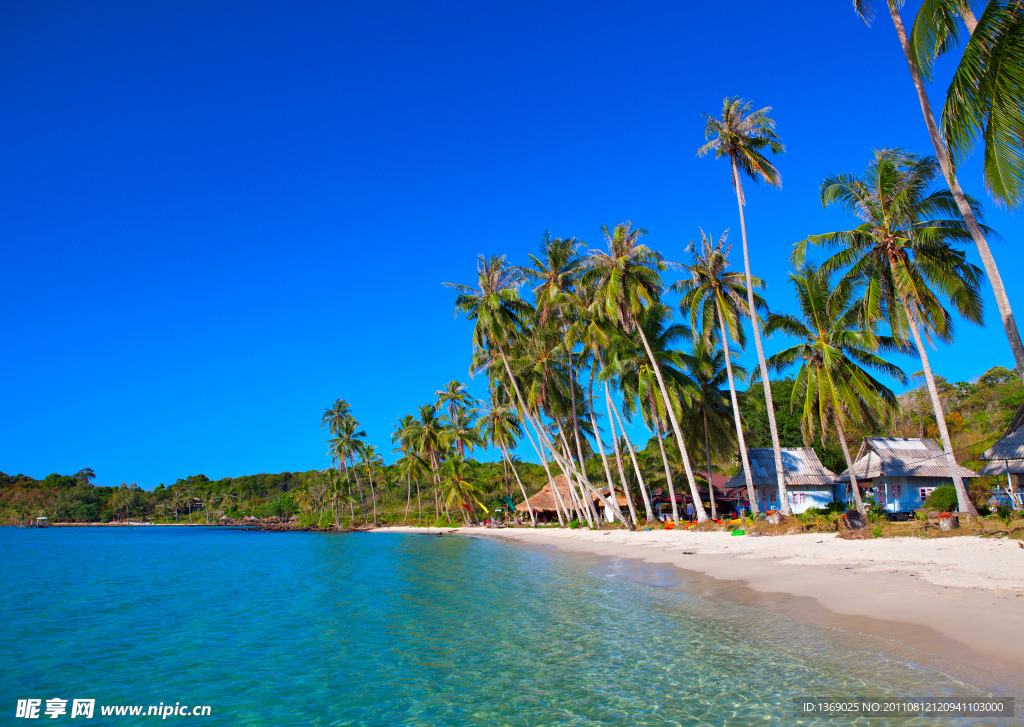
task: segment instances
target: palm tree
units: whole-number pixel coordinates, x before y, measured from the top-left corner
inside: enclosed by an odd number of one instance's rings
[[[742,185],[742,176],[746,176],[756,183],[762,180],[770,186],[781,187],[781,179],[777,170],[761,152],[766,148],[777,154],[786,150],[775,132],[775,123],[768,114],[772,107],[767,107],[751,112],[752,103],[735,97],[724,99],[721,118],[717,119],[707,114],[703,115],[707,121],[705,131],[707,142],[698,149],[697,156],[703,156],[713,151],[716,158],[728,157],[730,161],[732,185],[736,194],[740,218],[748,312],[754,336],[754,340],[765,393],[766,404],[780,494],[781,514],[790,515],[791,511],[785,483],[785,476],[770,384],[761,340],[760,327],[754,295],[754,283],[750,271],[748,243],[744,212],[745,200]]]
[[[359,423],[349,414],[337,422],[333,438],[328,441],[332,458],[344,468],[349,497],[350,514],[354,519],[354,500],[351,496],[352,492],[348,461],[350,457],[354,463],[362,438],[366,436],[366,432],[358,429]],[[365,504],[360,482],[356,473],[356,481],[362,504],[363,516],[365,520]]]
[[[323,429],[324,425],[328,425],[329,432],[333,433],[337,433],[343,423],[351,417],[351,406],[344,400],[340,398],[336,400],[331,408],[326,408],[323,413],[320,428]]]
[[[826,273],[848,268],[843,280],[864,282],[859,314],[869,333],[871,323],[886,317],[894,340],[906,346],[905,334],[909,329],[921,362],[961,511],[975,513],[957,468],[943,410],[920,329],[950,343],[955,329],[950,313],[943,307],[939,294],[949,299],[963,318],[976,323],[982,323],[982,303],[978,289],[982,271],[966,261],[964,253],[950,247],[951,243],[967,242],[971,237],[949,190],[928,191],[940,171],[936,159],[888,149],[877,151],[863,178],[850,174],[831,175],[822,183],[821,196],[823,207],[838,205],[864,222],[855,229],[810,236],[795,247],[794,261],[801,265],[808,243],[840,247],[840,251],[820,265]],[[981,219],[980,204],[970,199],[976,218]]]
[[[566,473],[575,472],[574,463],[565,459],[553,445],[544,427],[532,414],[510,365],[506,350],[507,343],[519,338],[527,320],[533,315],[532,307],[520,298],[518,290],[522,283],[522,274],[509,266],[503,256],[487,257],[480,255],[477,264],[477,287],[448,283],[444,284],[458,293],[455,303],[456,311],[465,313],[468,319],[474,321],[473,340],[474,349],[491,357],[496,353],[503,366],[525,422],[528,426],[524,429],[531,444],[538,453],[550,482],[554,481],[542,450],[546,446]],[[599,498],[618,512],[617,505],[598,494]],[[529,430],[532,425],[540,445],[535,444]]]
[[[508,471],[511,470],[520,488],[530,516],[532,525],[536,528],[536,516],[529,502],[529,496],[508,453],[508,448],[515,446],[516,440],[522,437],[523,429],[519,419],[510,407],[499,404],[495,401],[496,392],[492,389],[489,405],[477,422],[477,426],[481,440],[485,444],[501,449],[507,494],[511,498]]]
[[[767,359],[769,368],[780,372],[794,364],[800,365],[792,391],[790,406],[801,408],[801,431],[807,447],[819,434],[824,444],[829,427],[834,427],[845,457],[857,510],[863,515],[867,514],[861,498],[845,433],[846,422],[855,422],[876,429],[880,413],[896,414],[900,405],[892,391],[872,376],[868,370],[880,371],[905,385],[907,378],[902,370],[878,356],[876,350],[907,353],[907,348],[894,338],[866,333],[860,323],[860,310],[855,306],[856,288],[849,280],[842,280],[833,288],[828,272],[806,265],[789,276],[796,290],[801,315],[770,314],[765,330],[767,336],[780,331],[801,342]]]
[[[1024,123],[1021,118],[1021,89],[1024,84],[1024,70],[1021,63],[1022,24],[1024,20],[1019,2],[989,2],[980,20],[976,20],[967,0],[930,0],[923,5],[915,21],[912,40],[908,38],[899,10],[902,2],[885,0],[910,72],[937,160],[959,213],[980,256],[991,285],[1019,375],[1024,379],[1024,348],[1000,273],[987,242],[985,231],[971,198],[962,191],[956,176],[954,162],[970,153],[976,135],[981,134],[985,140],[984,170],[987,186],[995,198],[1013,208],[1019,207],[1023,192],[1024,159],[1019,152]],[[944,138],[935,120],[924,82],[931,77],[932,59],[958,45],[960,21],[966,24],[970,36],[948,92],[943,113]],[[855,12],[868,24],[873,18],[873,3],[869,0],[854,0]]]
[[[371,490],[374,517],[373,522],[375,528],[378,522],[377,517],[377,511],[373,473],[374,468],[378,468],[384,463],[377,453],[377,447],[366,443],[360,443],[358,453],[362,458],[369,482]]]
[[[455,409],[453,413],[443,418],[445,429],[445,442],[456,446],[461,457],[465,460],[467,448],[471,453],[474,448],[484,446],[476,427],[475,414],[477,410]]]
[[[673,521],[678,524],[678,511],[673,480],[662,437],[663,423],[666,417],[666,403],[661,397],[655,376],[637,335],[615,337],[609,356],[611,361],[610,368],[617,376],[623,401],[623,412],[628,416],[638,408],[645,423],[658,440],[673,508]],[[668,325],[670,315],[668,307],[657,303],[648,307],[638,317],[637,328],[643,330],[663,375],[668,379],[672,407],[680,414],[683,410],[683,401],[692,391],[692,381],[681,371],[687,364],[681,352],[670,349],[676,342],[691,335],[689,327],[679,324]],[[622,428],[643,494],[648,520],[653,518],[651,506],[635,454]]]
[[[717,509],[712,481],[713,469],[712,440],[720,450],[734,445],[736,434],[729,421],[732,410],[722,394],[722,388],[730,385],[730,375],[742,381],[747,379],[746,369],[726,359],[726,353],[704,337],[698,336],[691,354],[690,374],[695,390],[691,398],[691,410],[694,417],[700,419],[704,435],[705,465],[713,519],[717,519]],[[730,387],[731,395],[736,390]],[[753,488],[749,487],[748,498]]]
[[[690,276],[673,285],[671,290],[681,293],[680,312],[690,318],[690,325],[695,337],[709,345],[716,332],[722,349],[732,404],[734,423],[743,473],[747,484],[747,494],[752,513],[758,512],[759,508],[754,487],[736,389],[734,371],[729,343],[730,337],[742,347],[745,342],[745,334],[741,322],[741,318],[749,316],[751,299],[756,309],[765,309],[766,305],[761,297],[750,289],[747,285],[761,289],[765,286],[759,278],[729,270],[728,257],[732,247],[727,244],[727,230],[715,244],[701,229],[701,244],[699,249],[692,241],[687,249],[691,256],[691,263],[682,267]],[[780,478],[780,503],[788,509],[788,499]],[[709,491],[713,490],[708,471]]]
[[[435,392],[438,399],[438,403],[440,408],[448,407],[448,416],[453,419],[456,411],[462,409],[471,408],[477,401],[469,394],[465,385],[454,380],[447,383],[444,388]]]
[[[588,269],[584,279],[596,290],[595,303],[606,317],[620,325],[627,334],[637,331],[655,375],[664,402],[671,401],[661,372],[642,327],[636,326],[637,318],[643,308],[658,302],[662,291],[660,272],[667,268],[661,255],[638,241],[648,232],[641,228],[633,229],[631,222],[617,224],[611,231],[606,225],[602,229],[608,248],[607,252],[596,250],[589,251]],[[699,522],[708,519],[700,500],[683,436],[673,406],[666,407],[683,460],[687,478],[694,500]]]
[[[440,517],[440,506],[438,488],[442,455],[445,450],[443,421],[436,404],[427,404],[419,407],[419,418],[414,422],[413,438],[415,450],[429,462],[431,472],[434,485],[435,509],[435,517]]]
[[[471,502],[484,507],[477,498],[480,488],[469,476],[465,469],[465,461],[457,455],[445,462],[442,477],[442,482],[447,488],[446,502],[449,506],[458,508],[462,515],[466,526],[470,525]]]
[[[404,415],[398,419],[397,423],[393,425],[393,431],[391,439],[392,443],[399,445],[391,451],[402,454],[403,458],[409,456],[413,449],[413,443],[415,420],[414,415]],[[407,479],[407,504],[403,524],[407,523],[411,500],[411,472],[399,463],[399,472]]]

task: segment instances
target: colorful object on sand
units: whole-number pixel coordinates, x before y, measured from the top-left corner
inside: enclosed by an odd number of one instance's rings
[[[731,535],[734,536],[741,536],[745,535],[745,531],[742,529],[739,529],[732,531]]]

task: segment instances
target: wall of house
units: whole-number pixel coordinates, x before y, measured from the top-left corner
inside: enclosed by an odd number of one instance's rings
[[[801,513],[812,507],[824,509],[833,499],[833,490],[831,486],[791,485],[787,487],[792,511],[795,515]],[[762,488],[757,488],[759,501],[764,509],[779,510],[779,494],[777,488]]]

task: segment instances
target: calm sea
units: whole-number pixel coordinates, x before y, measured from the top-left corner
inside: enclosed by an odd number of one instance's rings
[[[165,718],[201,725],[714,725],[793,724],[792,698],[809,694],[851,695],[868,692],[912,696],[958,696],[979,691],[930,669],[886,656],[845,632],[809,626],[761,609],[722,602],[623,578],[615,564],[555,555],[550,550],[479,539],[402,534],[283,534],[199,528],[90,528],[34,530],[0,528],[0,634],[0,724],[29,723],[15,718],[18,699],[68,699],[68,713],[45,723],[70,721],[72,698],[96,699],[94,723],[154,723],[157,717],[100,716],[100,705],[210,705],[211,716]],[[921,719],[857,724],[1021,724],[1002,720],[954,721]],[[844,718],[824,718],[820,724],[851,724]]]

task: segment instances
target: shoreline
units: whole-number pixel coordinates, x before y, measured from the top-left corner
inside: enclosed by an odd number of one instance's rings
[[[1024,681],[1024,618],[1024,563],[1024,552],[1015,541],[960,537],[930,541],[912,538],[847,541],[830,534],[809,533],[759,538],[732,537],[727,533],[695,533],[675,531],[640,532],[538,529],[431,528],[430,533],[492,538],[534,547],[553,546],[566,553],[624,560],[636,565],[640,581],[663,566],[674,566],[674,583],[668,586],[707,597],[770,609],[805,623],[868,635],[912,651],[925,666],[966,679],[1017,692]],[[374,532],[427,533],[427,528],[389,527]]]

